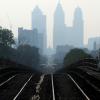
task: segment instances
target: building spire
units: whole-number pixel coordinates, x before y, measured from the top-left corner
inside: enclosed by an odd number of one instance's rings
[[[60,0],[58,0],[58,4],[61,4]]]

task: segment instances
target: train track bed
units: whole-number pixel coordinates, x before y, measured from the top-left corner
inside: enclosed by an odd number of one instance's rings
[[[37,84],[40,79],[40,76],[42,75],[36,74],[35,75],[33,74],[32,78],[30,80],[24,88],[22,92],[21,92],[17,98],[17,100],[32,100],[32,98],[35,94],[36,93],[35,89]]]
[[[55,96],[56,100],[86,100],[82,94],[71,80],[68,76],[67,74],[56,74],[58,75],[54,75],[54,80],[55,92]]]
[[[41,84],[40,95],[40,100],[53,100],[52,87],[52,81],[51,83],[52,79],[51,81],[51,75],[45,75],[43,83]]]
[[[0,100],[13,100],[13,99],[18,92],[26,81],[27,81],[30,76],[30,74],[20,74],[16,75],[13,79],[6,83],[2,86],[0,88]]]
[[[92,82],[91,81],[90,82],[91,78],[87,77],[89,78],[85,78],[83,73],[82,75],[75,73],[71,73],[71,75],[74,79],[79,85],[88,96],[90,99],[91,100],[100,100],[100,92],[98,91],[98,87],[95,85],[98,85],[93,83],[95,82],[96,84],[95,80],[94,82],[92,78]]]

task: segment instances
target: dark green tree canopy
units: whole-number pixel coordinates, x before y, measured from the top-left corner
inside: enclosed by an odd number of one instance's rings
[[[77,49],[73,49],[65,56],[64,60],[64,64],[65,66],[69,66],[71,64],[75,63],[80,60],[87,58],[91,58],[91,55],[90,55],[86,53],[81,49],[79,49],[75,48]]]
[[[18,55],[17,59],[18,57],[18,62],[25,65],[30,66],[34,66],[32,67],[38,66],[39,62],[39,57],[40,57],[39,53],[38,48],[29,46],[30,45],[20,45],[17,49],[17,57]]]
[[[4,46],[8,46],[11,47],[11,45],[15,43],[14,41],[14,37],[12,31],[11,31],[7,29],[3,29],[1,26],[0,28],[0,44]]]

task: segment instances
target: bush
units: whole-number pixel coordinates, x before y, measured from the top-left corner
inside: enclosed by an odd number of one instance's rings
[[[76,49],[78,48],[74,49],[73,49],[65,56],[64,61],[64,66],[69,66],[74,63],[78,62],[80,60],[87,58],[91,58],[91,55],[90,55],[86,53],[81,49]]]

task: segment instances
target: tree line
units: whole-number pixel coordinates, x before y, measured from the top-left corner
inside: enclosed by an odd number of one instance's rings
[[[35,47],[32,47],[28,45],[21,45],[16,48],[11,47],[14,45],[15,45],[14,36],[11,30],[5,29],[1,27],[0,28],[0,59],[6,59],[16,62],[20,64],[22,64],[26,66],[31,66],[29,67],[37,68],[39,66],[39,62],[40,58],[39,60],[40,56],[39,53],[39,49]]]

